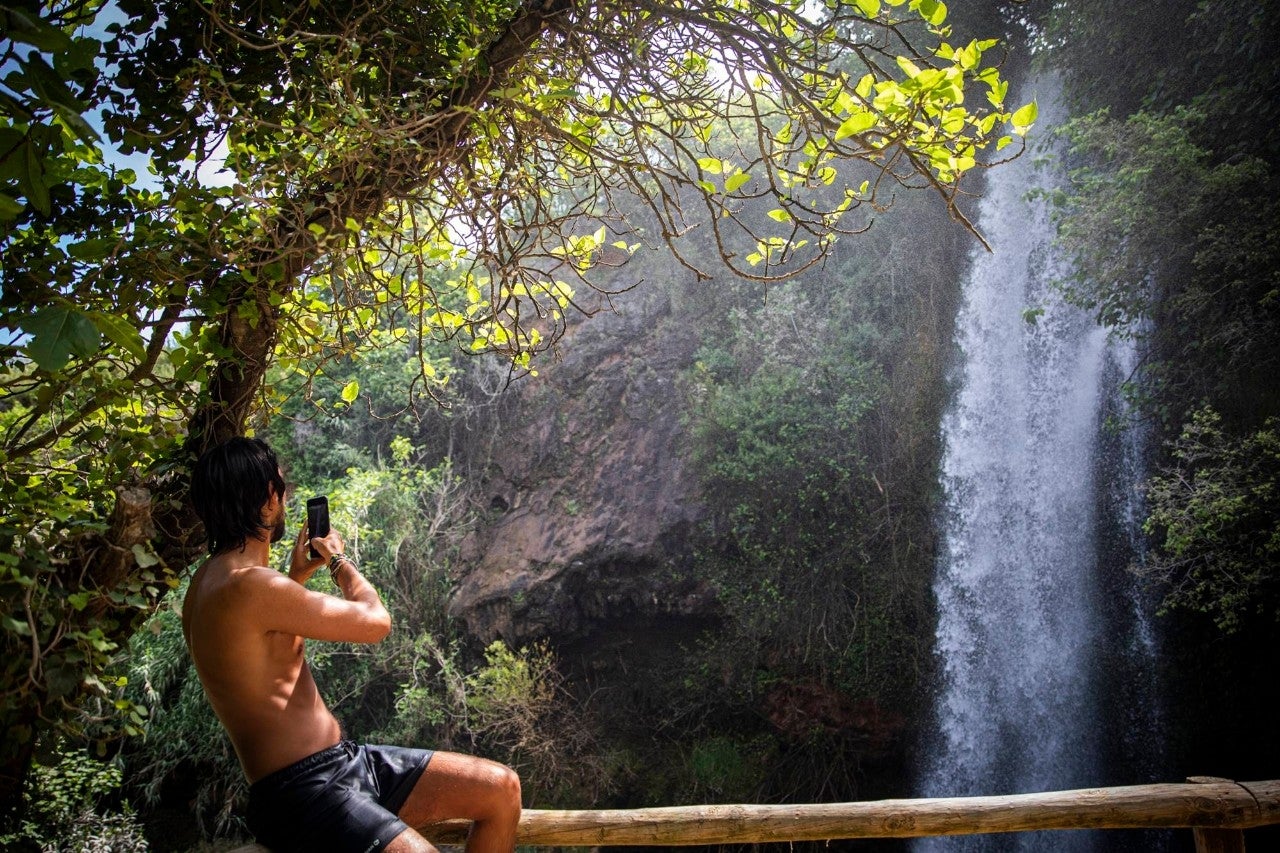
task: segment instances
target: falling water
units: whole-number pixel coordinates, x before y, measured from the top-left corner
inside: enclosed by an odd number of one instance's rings
[[[1132,357],[1083,311],[1064,303],[1050,284],[1068,272],[1053,247],[1051,224],[1042,204],[1024,198],[1028,188],[1053,181],[1052,169],[1031,152],[992,173],[976,219],[995,252],[975,251],[957,320],[958,368],[956,395],[944,419],[942,476],[945,504],[935,592],[938,610],[936,646],[942,679],[935,706],[936,732],[926,743],[919,788],[922,796],[989,795],[1101,785],[1105,763],[1098,722],[1103,711],[1097,688],[1107,630],[1098,580],[1098,446],[1105,400],[1114,398],[1116,365]],[[917,850],[1094,850],[1098,844],[1095,833],[1068,832],[921,840]],[[1051,84],[1038,83],[1041,130],[1056,123]]]

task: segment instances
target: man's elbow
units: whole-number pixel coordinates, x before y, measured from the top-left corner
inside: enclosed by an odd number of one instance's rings
[[[390,634],[392,626],[392,620],[389,612],[383,609],[378,620],[376,622],[376,637],[373,642],[380,642]]]
[[[378,607],[374,612],[370,613],[365,625],[365,631],[361,641],[368,643],[378,643],[385,639],[391,631],[392,621],[389,613],[384,607]]]

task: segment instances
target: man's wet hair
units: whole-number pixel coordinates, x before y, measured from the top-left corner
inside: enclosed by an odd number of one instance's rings
[[[244,549],[246,540],[272,528],[262,521],[262,510],[273,489],[277,495],[284,497],[286,485],[281,475],[277,457],[267,444],[259,439],[234,437],[206,451],[194,465],[190,487],[190,497],[197,513],[204,522],[209,553],[215,554],[234,549]]]

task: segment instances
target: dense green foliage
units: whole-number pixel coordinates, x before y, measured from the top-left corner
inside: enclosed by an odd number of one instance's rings
[[[1070,212],[1061,219],[1061,238],[1076,251],[1077,271],[1067,291],[1077,301],[1095,310],[1101,321],[1149,338],[1159,364],[1150,368],[1162,399],[1175,408],[1165,414],[1174,420],[1184,416],[1187,400],[1212,399],[1246,423],[1278,406],[1269,381],[1280,358],[1275,342],[1280,336],[1280,310],[1276,308],[1280,262],[1274,231],[1279,208],[1270,190],[1272,168],[1257,154],[1223,158],[1199,142],[1210,117],[1195,108],[1180,108],[1168,115],[1139,112],[1119,123],[1104,112],[1079,119],[1067,128],[1072,153],[1087,160],[1073,172],[1071,187],[1057,198]]]
[[[742,665],[752,665],[763,653],[744,654],[743,638],[776,647],[769,650],[802,671],[823,673],[827,666],[812,667],[813,650],[840,643],[830,664],[833,683],[853,695],[876,695],[885,674],[866,659],[875,656],[865,639],[893,645],[893,639],[868,629],[884,620],[875,597],[853,580],[870,572],[868,546],[879,502],[863,440],[872,408],[884,404],[884,378],[859,345],[867,330],[836,315],[830,328],[811,319],[828,314],[808,304],[803,291],[790,288],[769,294],[768,305],[734,318],[733,331],[749,337],[731,350],[704,349],[702,364],[706,398],[694,427],[707,489],[716,510],[710,537],[724,548],[719,567],[710,566],[734,624],[742,626],[747,637],[725,637],[740,652]],[[809,318],[801,332],[791,324],[800,318]]]
[[[1221,629],[1230,632],[1252,617],[1280,620],[1279,574],[1274,569],[1280,562],[1280,439],[1277,419],[1269,419],[1262,430],[1238,438],[1225,433],[1220,417],[1211,409],[1197,410],[1172,446],[1173,461],[1149,485],[1151,512],[1146,524],[1147,531],[1157,537],[1158,549],[1141,567],[1142,574],[1158,576],[1172,587],[1165,597],[1166,606],[1190,608],[1210,614]]]
[[[1280,145],[1274,88],[1280,81],[1280,64],[1269,47],[1280,23],[1275,4],[1176,2],[1129,7],[1099,32],[1100,4],[1071,4],[1056,11],[1049,56],[1066,63],[1068,87],[1080,116],[1066,127],[1072,167],[1070,185],[1057,195],[1060,235],[1078,264],[1066,292],[1105,321],[1139,338],[1145,361],[1131,384],[1143,416],[1156,420],[1169,444],[1149,493],[1154,550],[1140,571],[1167,583],[1165,605],[1205,612],[1226,632],[1280,616],[1280,555],[1268,544],[1280,529],[1271,494],[1275,463],[1266,448],[1280,404],[1275,378],[1280,362]],[[1122,88],[1111,61],[1118,54],[1133,71]],[[1133,37],[1161,47],[1151,55],[1131,51]],[[1183,52],[1175,63],[1164,50]]]
[[[74,851],[78,853],[136,853],[149,849],[136,815],[126,806],[123,811],[112,807],[109,801],[117,797],[122,781],[122,767],[119,761],[105,762],[89,755],[82,749],[63,747],[48,755],[34,768],[31,783],[26,793],[29,805],[27,815],[13,831],[0,835],[0,845],[6,850]]]

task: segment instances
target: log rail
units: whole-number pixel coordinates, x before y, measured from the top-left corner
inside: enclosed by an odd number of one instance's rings
[[[1214,777],[1193,777],[1186,783],[1157,784],[982,797],[907,799],[807,805],[702,805],[623,810],[524,810],[516,842],[522,846],[683,846],[873,838],[891,838],[1074,829],[1194,829],[1197,851],[1244,851],[1243,830],[1280,823],[1280,781],[1240,782]],[[466,833],[466,822],[453,822],[420,828],[430,840],[445,844],[462,842]],[[232,853],[267,853],[266,848],[250,844]]]

